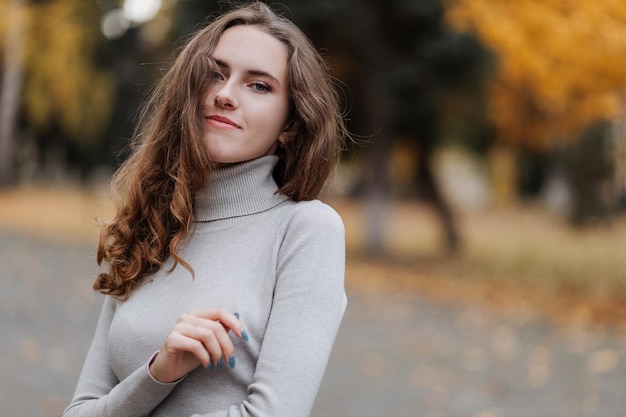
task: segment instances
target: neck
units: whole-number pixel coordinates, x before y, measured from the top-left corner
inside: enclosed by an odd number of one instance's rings
[[[194,220],[200,222],[250,215],[267,210],[288,199],[288,197],[278,192],[278,187],[271,175],[278,160],[278,156],[270,155],[242,163],[225,165],[210,172],[205,185],[194,197]]]

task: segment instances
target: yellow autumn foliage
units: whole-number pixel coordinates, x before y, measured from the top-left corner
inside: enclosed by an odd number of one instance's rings
[[[597,119],[615,117],[623,107],[626,90],[626,2],[619,0],[448,0],[446,19],[457,30],[474,32],[489,47],[496,52],[499,62],[497,74],[490,85],[490,114],[500,140],[545,148],[559,142],[575,139],[585,127]]]
[[[0,29],[4,35],[18,12],[23,15],[26,26],[27,39],[24,54],[24,84],[22,90],[22,105],[26,121],[37,130],[55,126],[72,139],[84,143],[89,143],[92,137],[102,130],[110,115],[113,98],[113,77],[95,64],[95,55],[100,38],[99,29],[99,13],[95,2],[80,0],[61,0],[45,2],[27,2],[21,9],[9,8],[6,0],[0,4]],[[0,42],[0,49],[6,48],[4,38]]]

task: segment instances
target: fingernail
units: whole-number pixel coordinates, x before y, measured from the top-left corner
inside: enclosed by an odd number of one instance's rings
[[[207,365],[208,370],[212,370],[214,368],[214,364],[211,362],[210,361],[208,367]]]
[[[235,366],[235,357],[234,355],[229,358],[229,364],[230,368],[234,368]]]
[[[217,367],[218,369],[222,369],[223,368],[223,364],[224,362],[222,357],[218,362]]]
[[[233,313],[238,320],[240,317],[239,313],[235,312],[236,313]]]
[[[242,329],[241,331],[242,339],[246,342],[250,341],[249,340],[248,334],[247,333],[245,329]]]

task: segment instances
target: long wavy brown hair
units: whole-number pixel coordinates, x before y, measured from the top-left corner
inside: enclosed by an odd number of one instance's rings
[[[253,25],[280,40],[288,51],[288,77],[290,114],[287,125],[290,140],[277,150],[279,161],[274,171],[274,177],[282,193],[296,201],[316,199],[337,164],[346,132],[335,85],[324,60],[304,34],[289,20],[276,14],[266,4],[254,2],[227,12],[193,35],[177,55],[145,104],[131,142],[131,155],[116,172],[112,180],[113,196],[117,204],[116,217],[102,227],[97,256],[98,264],[108,263],[108,272],[100,273],[94,284],[94,290],[126,300],[144,278],[158,271],[166,259],[171,256],[174,260],[173,269],[179,262],[193,274],[192,268],[178,254],[179,246],[192,230],[193,196],[203,185],[214,166],[208,157],[203,141],[204,129],[201,110],[201,104],[217,67],[211,57],[221,34],[228,28],[239,25]]]

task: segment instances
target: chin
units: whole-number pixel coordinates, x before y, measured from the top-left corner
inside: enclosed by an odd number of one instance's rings
[[[223,165],[230,165],[239,163],[247,161],[254,158],[237,157],[215,156],[210,155],[210,158],[212,162]]]

